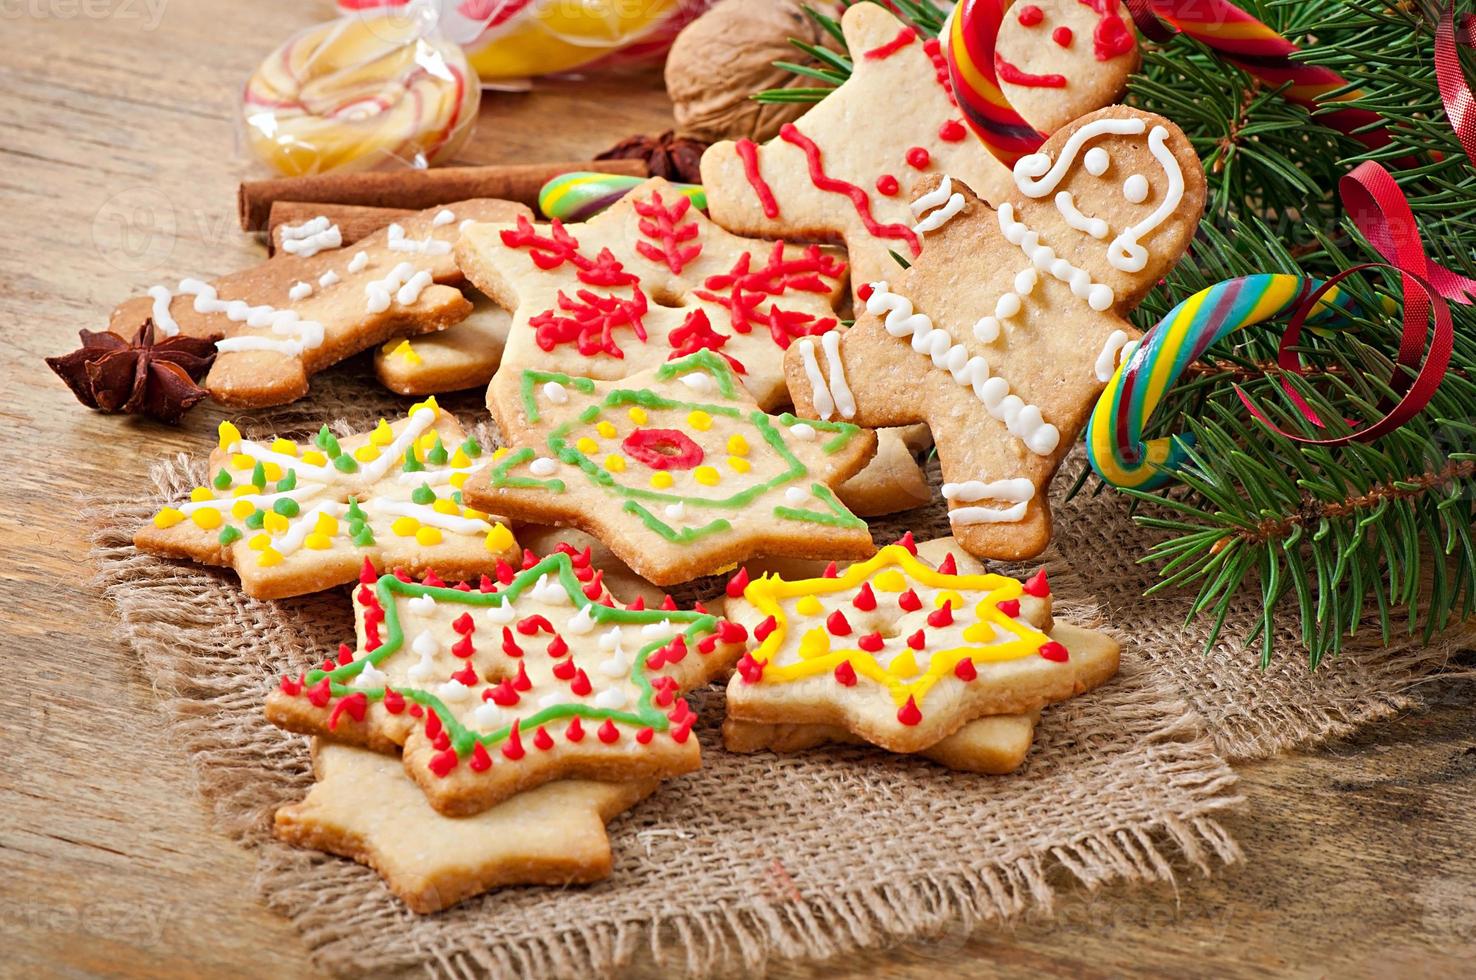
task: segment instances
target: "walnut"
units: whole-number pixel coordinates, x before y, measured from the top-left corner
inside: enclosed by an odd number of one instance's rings
[[[763,104],[750,99],[758,91],[780,87],[808,87],[821,84],[772,66],[777,59],[806,64],[812,59],[788,43],[793,38],[834,48],[834,40],[802,12],[805,5],[835,15],[831,4],[806,0],[723,0],[679,33],[667,59],[665,78],[679,133],[710,141],[743,137],[761,141],[775,135],[782,124],[797,119],[810,104]]]

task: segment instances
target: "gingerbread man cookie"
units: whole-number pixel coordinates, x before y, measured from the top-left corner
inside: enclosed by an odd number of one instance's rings
[[[727,709],[730,720],[775,725],[835,726],[893,752],[924,752],[981,717],[1024,714],[1099,686],[1118,670],[1118,646],[1108,636],[1051,621],[1049,585],[1043,572],[1023,583],[993,574],[959,574],[951,560],[936,568],[918,559],[904,544],[884,547],[876,556],[829,577],[788,581],[771,575],[750,581],[742,571],[730,585],[726,613],[752,635],[752,648],[740,659],[728,689]]]
[[[376,568],[401,567],[417,572],[434,567],[461,579],[493,570],[499,560],[518,555],[515,538],[498,520],[462,504],[461,485],[491,461],[476,439],[467,437],[458,422],[431,399],[411,407],[407,417],[392,425],[382,419],[372,431],[338,439],[325,427],[305,446],[284,438],[264,444],[242,438],[234,424],[221,422],[218,448],[210,455],[208,482],[192,490],[189,500],[165,507],[134,535],[136,547],[153,553],[235,568],[249,596],[279,598],[307,593],[354,581],[366,559]]]
[[[323,216],[282,230],[278,255],[257,267],[207,282],[186,278],[173,288],[157,285],[114,310],[108,329],[128,337],[148,318],[165,337],[182,334],[216,340],[219,354],[203,385],[215,400],[230,405],[261,407],[291,402],[307,393],[309,376],[353,354],[395,338],[440,330],[466,318],[472,306],[453,285],[464,279],[451,251],[466,222],[510,220],[530,212],[521,205],[497,200],[474,200],[422,211],[344,248],[340,229]]]
[[[376,870],[396,896],[416,913],[433,913],[491,889],[512,885],[542,884],[559,886],[593,882],[609,876],[613,859],[604,824],[651,794],[660,783],[652,780],[621,783],[573,780],[545,783],[480,813],[465,817],[447,817],[435,811],[395,757],[314,739],[313,762],[316,781],[304,800],[277,809],[274,828],[277,836],[288,843],[349,857]]]
[[[802,240],[840,240],[846,243],[854,285],[887,277],[899,269],[889,251],[913,261],[921,251],[926,230],[947,218],[911,213],[908,193],[921,176],[950,173],[988,200],[1002,199],[1010,190],[1010,170],[982,148],[969,131],[951,87],[939,39],[924,39],[877,3],[850,4],[840,21],[855,65],[851,77],[798,120],[781,128],[779,136],[759,146],[748,140],[718,142],[704,153],[701,168],[711,216],[726,228],[739,233]],[[1021,113],[1039,129],[1060,118],[1070,119],[1117,99],[1137,60],[1125,55],[1099,63],[1078,44],[1063,46],[1017,24],[1000,38],[1000,55],[1039,68],[1048,63],[1063,85],[1049,89],[1050,112],[1037,119],[1035,101],[1022,99]],[[1075,24],[1077,0],[1041,0],[1033,6]],[[1024,52],[1039,51],[1028,63]]]
[[[1016,193],[992,210],[947,176],[920,200],[925,205],[957,197],[962,201],[949,220],[929,234],[929,248],[909,270],[863,287],[864,309],[831,356],[796,348],[786,359],[789,384],[800,413],[874,427],[927,421],[938,447],[954,535],[969,552],[985,558],[1018,559],[1037,555],[1050,540],[1050,517],[1045,491],[1061,460],[1070,450],[1125,346],[1140,335],[1124,317],[1187,250],[1203,208],[1206,185],[1197,156],[1180,130],[1162,117],[1125,107],[1111,107],[1077,120],[1015,166]]]
[[[489,390],[490,408],[515,451],[468,483],[468,500],[528,522],[578,527],[598,537],[624,562],[653,583],[664,586],[720,571],[761,553],[858,559],[874,551],[867,525],[841,505],[832,488],[861,469],[874,452],[876,435],[848,423],[806,420],[762,413],[720,352],[701,351],[619,382],[598,382],[553,371],[502,369]]]
[[[298,678],[284,677],[267,699],[267,718],[282,728],[392,753],[403,746],[403,765],[438,812],[456,817],[478,813],[531,788],[559,779],[584,778],[619,781],[668,777],[695,770],[701,754],[691,730],[695,716],[680,695],[730,669],[748,635],[739,627],[704,612],[619,606],[587,558],[569,549],[540,560],[530,554],[520,572],[505,564],[476,588],[451,588],[429,574],[423,584],[367,570],[353,595],[359,644]]]
[[[782,365],[783,353],[796,338],[823,334],[838,326],[833,306],[845,288],[846,263],[817,246],[794,246],[739,238],[714,225],[668,182],[653,178],[586,223],[538,225],[520,217],[515,224],[470,226],[458,247],[457,258],[471,281],[514,315],[503,362],[512,370],[535,368],[612,381],[706,348],[722,356],[765,409],[787,402]]]

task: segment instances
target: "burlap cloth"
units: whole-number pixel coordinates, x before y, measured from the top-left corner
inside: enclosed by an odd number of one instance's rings
[[[310,666],[353,634],[350,605],[343,591],[279,602],[259,602],[242,596],[232,575],[137,554],[130,535],[160,504],[199,482],[199,463],[180,458],[153,468],[154,489],[130,501],[94,502],[95,556],[103,586],[198,775],[198,785],[219,827],[257,853],[262,896],[296,924],[319,965],[331,972],[421,970],[437,976],[589,974],[648,958],[674,973],[757,967],[771,957],[819,957],[1016,915],[1031,905],[1048,909],[1058,886],[1169,879],[1188,866],[1206,873],[1240,854],[1214,816],[1239,801],[1226,759],[1253,758],[1321,741],[1414,704],[1411,683],[1437,670],[1468,637],[1462,632],[1427,648],[1409,639],[1386,651],[1366,642],[1311,675],[1296,644],[1295,623],[1282,623],[1277,662],[1265,673],[1237,640],[1255,609],[1250,598],[1232,610],[1222,642],[1204,656],[1202,624],[1183,625],[1188,597],[1141,598],[1154,573],[1133,563],[1150,539],[1112,493],[1057,503],[1057,539],[1046,559],[1061,617],[1113,632],[1125,645],[1121,674],[1103,690],[1046,711],[1026,766],[1008,778],[975,777],[858,748],[790,755],[727,755],[717,734],[723,706],[717,688],[696,696],[704,768],[665,787],[610,826],[616,872],[590,888],[510,888],[434,916],[415,916],[388,894],[374,873],[348,861],[285,846],[269,834],[273,809],[302,796],[311,784],[306,739],[280,732],[262,720],[262,696],[278,675]],[[340,398],[318,390],[312,407],[262,416],[251,429],[280,433],[331,416],[362,423],[397,407],[387,400],[366,404],[356,383]],[[911,527],[920,539],[947,531],[945,512],[937,504],[875,525],[882,542]]]

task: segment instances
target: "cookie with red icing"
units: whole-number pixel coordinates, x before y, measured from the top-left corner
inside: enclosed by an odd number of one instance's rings
[[[1043,572],[1024,582],[993,574],[961,572],[949,558],[936,568],[917,557],[904,543],[883,548],[871,559],[816,578],[789,580],[772,575],[751,579],[743,571],[730,583],[726,614],[749,631],[751,642],[727,688],[727,709],[735,749],[755,748],[752,725],[776,726],[770,745],[788,747],[795,744],[788,726],[803,726],[818,736],[836,728],[893,752],[957,751],[959,745],[939,745],[980,718],[1027,714],[1100,685],[1117,673],[1119,646],[1106,635],[1052,621],[1049,584]]]
[[[1205,179],[1197,156],[1183,132],[1163,117],[1118,105],[1076,120],[1015,165],[1014,191],[993,210],[958,181],[945,176],[922,200],[950,209],[949,218],[927,233],[929,246],[909,269],[865,285],[856,321],[830,352],[795,349],[786,360],[789,386],[800,414],[876,427],[928,422],[937,447],[954,536],[972,555],[1017,560],[1041,553],[1052,535],[1046,489],[1125,350],[1139,335],[1126,317],[1149,289],[1177,263],[1193,238],[1205,202]]]
[[[495,575],[454,587],[429,574],[420,582],[368,570],[353,593],[358,639],[314,669],[282,680],[267,698],[266,718],[285,729],[402,756],[403,766],[437,812],[457,817],[480,813],[537,786],[563,779],[636,780],[668,778],[698,768],[701,753],[692,730],[695,716],[681,695],[730,669],[747,635],[740,626],[700,610],[622,605],[610,595],[588,553],[569,548],[540,559],[530,553],[519,570],[504,563]]]
[[[940,40],[924,38],[877,3],[850,4],[841,21],[855,69],[845,82],[776,137],[760,145],[747,140],[719,142],[704,153],[701,170],[712,219],[734,232],[798,240],[845,241],[855,286],[899,271],[891,251],[911,262],[921,253],[930,218],[911,207],[913,189],[921,178],[949,173],[987,200],[1001,200],[1010,190],[1010,169],[982,148],[969,129],[953,92]],[[1051,39],[1049,22],[1081,32],[1094,12],[1077,0],[1039,0],[1042,21],[1028,29],[1007,11],[1000,32],[996,64],[1015,65],[1017,81],[1035,72],[1049,72],[1053,87],[1044,89],[1021,83],[1021,115],[1038,129],[1046,130],[1117,99],[1136,64],[1136,52],[1097,61],[1088,35],[1063,47]]]
[[[614,863],[605,824],[656,790],[657,781],[609,782],[570,780],[546,783],[470,817],[447,817],[434,810],[394,756],[315,739],[313,748],[314,784],[304,799],[277,809],[274,824],[275,835],[286,842],[348,857],[376,870],[393,893],[418,914],[436,912],[494,888],[531,884],[561,886],[588,883],[608,877]]]
[[[532,368],[603,380],[617,380],[702,350],[721,356],[765,409],[787,403],[782,364],[784,353],[798,338],[814,338],[838,327],[834,306],[846,288],[847,264],[831,249],[741,238],[718,227],[664,180],[652,178],[585,223],[535,223],[522,216],[514,222],[469,225],[457,248],[458,263],[473,283],[513,315],[502,363],[512,372]]]

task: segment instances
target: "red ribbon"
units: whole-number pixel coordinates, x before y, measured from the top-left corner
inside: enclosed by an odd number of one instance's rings
[[[1401,344],[1390,386],[1400,398],[1378,421],[1342,436],[1318,440],[1284,430],[1271,421],[1238,385],[1234,389],[1249,413],[1261,423],[1283,437],[1302,444],[1332,446],[1380,438],[1408,422],[1426,407],[1446,375],[1453,349],[1454,329],[1447,299],[1469,305],[1476,283],[1429,260],[1406,197],[1383,166],[1367,161],[1340,179],[1339,193],[1353,221],[1388,262],[1361,264],[1335,274],[1298,306],[1278,347],[1278,367],[1291,374],[1304,375],[1304,367],[1295,349],[1304,323],[1324,294],[1350,275],[1369,269],[1386,268],[1401,272],[1403,307]],[[1282,388],[1308,422],[1321,429],[1324,422],[1285,379]],[[1434,323],[1427,350],[1427,316],[1432,314]]]
[[[1470,47],[1473,42],[1473,17],[1463,18],[1461,36],[1458,43],[1454,19],[1454,0],[1446,4],[1436,28],[1434,58],[1437,81],[1443,104],[1449,122],[1468,158],[1476,164],[1476,102],[1460,61],[1458,44]]]

